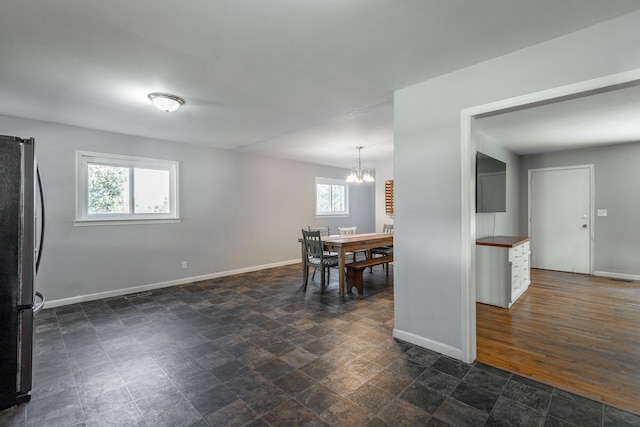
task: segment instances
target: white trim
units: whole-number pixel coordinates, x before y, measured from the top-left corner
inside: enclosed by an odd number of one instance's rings
[[[125,155],[97,152],[78,150],[77,153],[81,155],[86,157],[105,158],[118,160],[122,162],[122,164],[127,164],[127,162],[129,166],[135,166],[141,161],[150,164],[148,165],[165,166],[170,166],[177,162],[173,160],[161,159],[145,157]]]
[[[180,222],[179,181],[179,161],[129,156],[106,153],[101,153],[77,150],[76,155],[76,208],[75,225],[91,222],[102,223],[108,222],[112,225],[149,223],[149,220],[158,221],[166,220],[171,223]],[[129,194],[130,212],[122,214],[88,214],[88,169],[90,163],[110,165],[129,168],[130,174],[130,190]],[[134,213],[134,203],[133,172],[134,168],[153,169],[169,172],[169,185],[170,213]]]
[[[463,110],[462,115],[461,162],[461,250],[462,290],[461,294],[462,314],[462,341],[461,360],[466,363],[472,363],[476,358],[476,277],[475,272],[476,268],[475,255],[476,225],[475,214],[476,199],[475,189],[476,147],[473,132],[475,121],[471,116],[466,117]]]
[[[635,275],[619,273],[608,272],[600,271],[594,271],[593,274],[595,276],[606,277],[616,279],[618,279],[636,281],[640,281],[640,275]]]
[[[640,84],[640,69],[629,71],[593,79],[512,98],[469,108],[461,109],[461,172],[462,204],[461,208],[462,226],[462,252],[461,256],[462,270],[462,301],[463,307],[462,342],[461,360],[466,361],[476,357],[476,325],[475,306],[475,281],[475,242],[476,238],[475,223],[475,193],[470,191],[473,187],[469,185],[475,178],[469,175],[476,167],[469,165],[475,155],[475,141],[473,137],[473,120],[483,115],[491,115],[503,113],[511,110],[527,108],[564,99],[568,99]]]
[[[514,110],[520,110],[563,100],[576,98],[632,86],[640,85],[640,69],[639,69],[602,77],[545,90],[469,108],[463,109],[463,114],[469,117],[480,118],[484,116],[496,115],[508,112]]]
[[[335,218],[340,217],[350,217],[349,186],[347,182],[341,179],[320,177],[315,177],[314,191],[315,213],[315,218],[322,218],[331,217]],[[318,212],[318,184],[330,185],[343,186],[345,194],[345,210],[338,212]]]
[[[137,293],[157,289],[179,285],[245,273],[300,263],[300,258],[297,259],[231,270],[191,277],[177,279],[169,281],[150,284],[90,294],[83,295],[55,300],[47,301],[45,308],[51,308],[84,302]]]
[[[458,360],[463,360],[463,351],[460,349],[416,335],[412,333],[393,328],[393,337],[400,340],[425,348],[429,350],[449,356]]]
[[[594,245],[595,236],[594,227],[595,222],[594,218],[595,212],[595,183],[594,164],[588,164],[586,165],[577,165],[554,167],[531,169],[528,170],[527,186],[528,198],[528,213],[527,218],[528,224],[528,236],[531,236],[531,209],[532,205],[531,200],[531,186],[532,172],[558,171],[562,170],[585,169],[589,170],[589,199],[589,226],[589,274],[593,274],[594,258],[595,254]]]
[[[167,219],[160,219],[148,218],[146,219],[125,219],[121,220],[107,219],[77,220],[74,221],[74,226],[79,226],[83,227],[90,226],[120,225],[143,224],[158,224],[177,223],[181,223],[182,219],[181,218]]]

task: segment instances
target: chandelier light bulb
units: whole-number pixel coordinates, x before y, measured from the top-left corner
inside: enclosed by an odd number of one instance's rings
[[[364,147],[359,146],[355,148],[359,149],[358,150],[358,168],[353,168],[346,179],[346,182],[350,183],[354,183],[373,182],[375,181],[371,173],[368,169],[361,169],[361,163],[360,150]]]

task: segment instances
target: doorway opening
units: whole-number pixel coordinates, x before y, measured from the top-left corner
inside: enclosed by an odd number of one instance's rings
[[[462,160],[463,230],[463,262],[465,267],[464,284],[463,288],[464,292],[465,316],[463,327],[464,337],[466,346],[463,351],[466,361],[472,361],[476,359],[476,311],[475,272],[476,268],[475,251],[476,232],[475,197],[475,164],[476,142],[476,120],[502,114],[589,96],[640,85],[640,69],[634,71],[587,81],[472,108],[463,110],[461,123],[462,139],[461,144]]]

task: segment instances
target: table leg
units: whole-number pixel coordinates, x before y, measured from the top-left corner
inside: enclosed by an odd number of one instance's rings
[[[339,249],[339,294],[342,296],[346,295],[345,294],[345,251],[344,247],[341,246]]]
[[[307,283],[305,281],[308,273],[308,269],[306,265],[306,259],[305,261],[306,255],[306,246],[304,242],[304,240],[301,244],[301,251],[302,271],[302,275],[303,283]]]

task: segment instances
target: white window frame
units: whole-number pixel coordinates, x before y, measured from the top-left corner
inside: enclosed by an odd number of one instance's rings
[[[178,223],[182,221],[179,215],[179,197],[178,193],[179,167],[179,162],[168,160],[129,156],[83,151],[76,151],[76,212],[75,225],[79,226],[92,225],[109,225],[155,223]],[[154,169],[168,171],[170,175],[170,198],[169,203],[170,213],[151,213],[137,214],[133,212],[120,214],[88,214],[88,174],[89,164],[102,164],[108,166],[135,168]],[[129,193],[131,210],[135,205],[133,200],[134,196],[133,188],[134,184],[131,173],[129,183],[130,189]]]
[[[349,187],[344,180],[330,178],[316,177],[315,180],[314,192],[315,204],[315,217],[350,217],[349,206]],[[339,185],[345,187],[345,211],[335,212],[318,212],[318,201],[317,197],[319,184],[329,185]]]

